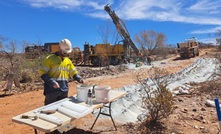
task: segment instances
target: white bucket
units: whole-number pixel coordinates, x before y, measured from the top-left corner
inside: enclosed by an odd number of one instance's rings
[[[109,100],[109,92],[111,88],[110,86],[96,86],[95,89],[95,94],[96,102],[100,102],[98,103],[103,102],[108,102]]]
[[[77,85],[77,99],[78,101],[82,101],[86,102],[87,101],[87,97],[89,89],[91,89],[92,91],[93,86],[89,85]]]

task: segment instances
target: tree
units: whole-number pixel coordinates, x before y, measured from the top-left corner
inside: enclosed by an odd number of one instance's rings
[[[0,76],[4,76],[2,77],[0,77],[0,80],[4,80],[11,76],[12,75],[16,76],[20,81],[21,82],[26,83],[24,82],[29,82],[36,81],[40,80],[40,77],[37,75],[32,75],[34,74],[38,74],[38,69],[40,65],[42,59],[44,59],[45,55],[41,55],[37,58],[33,60],[31,60],[25,59],[23,54],[19,53],[18,54],[18,49],[17,42],[13,40],[9,40],[9,39],[3,36],[0,36]],[[25,41],[23,41],[23,45],[27,45],[36,44],[38,43],[28,43]]]
[[[98,31],[99,34],[102,39],[103,43],[106,44],[113,42],[111,43],[116,44],[117,44],[118,41],[120,37],[117,31],[115,30],[114,29],[111,24],[111,21],[109,21],[103,25],[100,25],[97,31]]]
[[[135,35],[135,40],[138,44],[140,49],[141,49],[142,53],[147,55],[151,55],[158,49],[162,47],[164,47],[165,42],[166,38],[166,36],[162,33],[158,33],[152,30],[148,31],[145,30],[140,32]]]
[[[3,36],[0,36],[0,47],[2,55],[2,61],[1,63],[3,67],[8,71],[6,72],[13,73],[17,73],[19,64],[20,64],[19,62],[19,58],[18,54],[16,50],[17,46],[15,45],[17,44],[16,41],[11,40],[7,40],[9,39]]]
[[[2,52],[4,47],[3,42],[7,41],[7,38],[1,35],[0,36],[0,49]]]
[[[111,27],[112,25],[111,26],[111,21],[108,21],[106,24],[102,25],[100,25],[99,29],[98,27],[98,32],[101,38],[102,38],[103,43],[102,47],[100,44],[100,47],[96,47],[96,50],[99,51],[100,55],[98,60],[99,60],[101,66],[106,65],[108,65],[109,66],[111,58],[110,55],[112,52],[112,50],[110,46],[111,42],[113,42],[113,44],[117,44],[120,36],[119,35],[113,27]],[[111,40],[113,41],[110,41]]]
[[[4,80],[8,78],[8,82],[7,86],[5,90],[6,91],[10,89],[12,85],[12,81],[14,81],[16,86],[20,87],[20,85],[18,81],[18,76],[20,72],[20,66],[22,62],[22,58],[19,53],[18,55],[17,48],[17,42],[12,40],[7,40],[9,39],[3,36],[0,36],[0,42],[1,56],[1,60],[0,64],[1,68],[0,72],[1,76],[4,76],[0,79]]]

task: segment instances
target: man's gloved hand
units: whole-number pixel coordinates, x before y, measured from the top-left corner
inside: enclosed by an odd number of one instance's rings
[[[80,83],[84,83],[84,81],[82,77],[81,77],[77,74],[76,73],[73,77],[73,79],[79,82]]]
[[[79,83],[83,83],[82,84],[85,82],[83,81],[85,80],[81,79],[80,78]]]

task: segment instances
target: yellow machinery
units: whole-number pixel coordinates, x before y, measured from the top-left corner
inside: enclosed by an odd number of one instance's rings
[[[116,65],[121,63],[125,61],[130,63],[131,58],[135,58],[143,56],[142,55],[130,37],[129,32],[128,32],[124,23],[115,13],[107,4],[104,8],[105,11],[109,14],[113,21],[118,32],[123,39],[123,41],[122,39],[123,44],[117,44],[113,45],[107,44],[97,44],[93,46],[88,43],[84,43],[84,48],[83,55],[80,50],[81,49],[77,49],[72,52],[76,54],[71,54],[70,57],[71,58],[76,62],[75,64],[83,63],[84,61],[84,64],[91,64],[96,66],[101,65],[99,66],[110,65]],[[44,47],[47,52],[52,53],[58,50],[58,43],[45,43]]]
[[[87,43],[85,43],[84,48],[84,63],[87,64],[86,62],[88,62],[88,64],[91,64],[97,66],[112,65],[116,65],[126,61],[126,62],[130,62],[131,58],[135,58],[143,56],[142,55],[130,37],[129,33],[123,21],[116,15],[114,11],[113,12],[107,4],[104,8],[105,11],[109,14],[112,19],[115,26],[118,32],[119,33],[123,40],[122,39],[123,44],[117,44],[113,45],[107,44],[97,44],[94,46],[91,45]]]
[[[90,65],[91,64],[95,66],[101,65],[114,64],[118,64],[120,61],[120,59],[123,59],[124,48],[123,45],[119,44],[115,45],[105,44],[98,44],[94,46],[93,46],[89,44],[85,44],[84,46],[84,50],[83,52],[77,47],[73,48],[73,50],[71,54],[69,54],[69,57],[75,65],[79,65],[83,63],[86,64]],[[41,55],[50,54],[50,53],[54,53],[59,50],[59,42],[51,42],[49,43],[45,43],[44,46],[36,46],[38,45],[32,46],[27,46],[25,49],[25,54],[27,59],[32,59],[37,58]]]
[[[41,55],[47,54],[54,53],[59,50],[59,42],[52,42],[50,43],[45,43],[44,46],[36,46],[38,45],[33,46],[29,46],[25,47],[25,54],[27,59],[33,59],[39,57]],[[69,57],[73,62],[74,64],[75,62],[75,65],[81,64],[83,61],[83,55],[80,49],[81,48],[75,47],[72,52],[69,56]]]
[[[44,48],[50,53],[54,53],[59,50],[59,42],[55,42],[51,43],[46,43],[44,44]]]
[[[124,55],[124,49],[123,45],[119,44],[112,45],[108,44],[96,44],[95,46],[88,44],[90,43],[85,43],[84,46],[84,63],[87,64],[91,64],[95,66],[113,65],[116,65],[123,61],[122,60]]]
[[[177,44],[177,52],[179,53],[181,58],[189,58],[197,56],[199,56],[199,46],[197,41],[195,37],[192,38],[188,39],[184,42],[178,43]]]
[[[32,59],[36,58],[45,53],[47,53],[44,47],[45,46],[41,46],[36,45],[32,46],[26,46],[25,49],[25,57],[28,59]]]
[[[117,44],[113,45],[107,44],[97,44],[94,46],[90,45],[89,43],[85,43],[84,45],[84,49],[83,54],[81,52],[79,48],[76,49],[72,52],[75,53],[70,55],[70,58],[76,62],[75,64],[83,63],[84,61],[84,64],[91,64],[96,66],[101,65],[99,66],[110,65],[116,65],[121,63],[125,61],[130,63],[131,58],[135,58],[143,56],[142,55],[130,37],[129,32],[128,32],[124,23],[115,13],[114,10],[113,12],[107,4],[104,8],[105,11],[109,14],[113,21],[118,32],[123,39],[123,41],[122,39],[123,44]],[[55,43],[45,43],[44,48],[47,52],[52,53],[58,50],[58,44],[57,42]]]

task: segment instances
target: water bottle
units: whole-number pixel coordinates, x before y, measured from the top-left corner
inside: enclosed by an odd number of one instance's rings
[[[95,98],[95,86],[97,85],[93,85],[92,94],[92,98]]]
[[[92,98],[92,94],[91,89],[89,89],[88,94],[87,104],[88,106],[92,106],[93,105]]]

